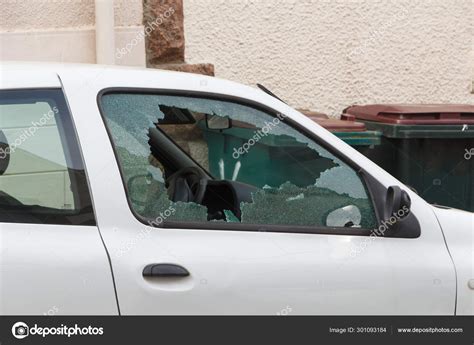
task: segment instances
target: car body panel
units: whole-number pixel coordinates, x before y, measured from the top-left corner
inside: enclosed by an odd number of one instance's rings
[[[118,315],[118,309],[109,261],[97,226],[86,226],[10,223],[0,223],[0,315]],[[55,71],[25,64],[1,64],[0,90],[11,89],[26,89],[61,88],[61,83]]]
[[[94,226],[72,226],[33,224],[13,224],[1,223],[0,231],[0,315],[117,315],[118,311],[110,268],[105,251],[98,232],[98,228]]]
[[[96,67],[82,71],[66,70],[58,72],[74,114],[94,197],[99,227],[111,256],[120,307],[123,314],[275,314],[288,306],[298,314],[454,314],[455,278],[451,260],[445,248],[441,230],[429,206],[411,191],[412,208],[423,227],[422,234],[418,239],[377,239],[360,257],[350,258],[350,247],[360,244],[361,238],[352,236],[285,234],[151,228],[139,222],[131,212],[110,141],[100,116],[96,99],[99,92],[113,87],[130,88],[182,90],[220,94],[247,99],[268,106],[302,124],[317,136],[361,165],[385,186],[400,183],[365,157],[295,110],[261,91],[220,79],[173,72]],[[191,271],[190,277],[177,281],[147,281],[141,275],[144,265],[163,262],[179,264]]]
[[[39,64],[18,66],[32,79],[41,79],[44,74],[58,74],[73,116],[89,180],[99,230],[110,256],[121,313],[125,315],[140,314],[277,314],[291,309],[293,314],[438,314],[454,315],[456,295],[456,280],[453,262],[448,252],[438,220],[429,205],[415,193],[360,153],[308,118],[280,101],[259,90],[221,79],[183,73],[104,66]],[[152,228],[140,222],[130,210],[119,169],[110,140],[100,114],[97,99],[99,93],[110,88],[135,88],[153,90],[177,90],[222,95],[244,99],[270,107],[302,125],[310,132],[364,169],[385,187],[397,185],[406,190],[412,199],[411,209],[422,226],[421,236],[414,239],[380,238],[367,242],[367,237],[360,236]],[[192,274],[184,279],[152,280],[142,277],[142,269],[150,263],[178,263]],[[114,297],[108,277],[101,288],[108,294],[104,313],[111,311],[110,300]],[[360,255],[350,256],[353,246],[365,248]]]
[[[444,209],[437,207],[433,207],[433,210],[441,224],[448,248],[454,263],[456,269],[457,281],[457,298],[456,315],[474,315],[474,214],[469,212],[452,209]]]
[[[19,66],[16,71],[15,68],[7,68],[11,65],[2,65],[0,68],[0,89],[14,89],[37,88],[59,88],[61,85],[57,75],[54,71],[33,71],[25,70]]]

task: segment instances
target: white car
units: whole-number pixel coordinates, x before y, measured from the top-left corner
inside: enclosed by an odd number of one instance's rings
[[[105,66],[3,63],[0,74],[0,314],[92,315],[175,314],[404,314],[474,314],[474,214],[430,205],[414,192],[344,142],[267,92],[216,78],[174,72]]]

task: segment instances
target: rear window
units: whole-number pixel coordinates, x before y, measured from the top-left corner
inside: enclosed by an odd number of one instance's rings
[[[15,223],[33,223],[87,225],[95,224],[89,192],[77,141],[69,114],[61,90],[11,90],[0,92],[0,221]]]

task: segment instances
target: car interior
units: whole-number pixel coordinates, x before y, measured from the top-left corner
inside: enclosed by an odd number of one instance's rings
[[[230,210],[240,221],[241,217],[240,203],[245,202],[252,202],[252,193],[258,190],[258,187],[236,181],[215,179],[202,167],[176,144],[160,127],[170,125],[194,124],[199,121],[207,126],[212,125],[214,130],[222,130],[216,126],[220,120],[221,125],[228,129],[229,123],[222,121],[223,117],[205,115],[196,121],[188,110],[173,107],[161,106],[161,111],[167,116],[161,121],[157,122],[155,128],[150,128],[148,134],[151,153],[157,160],[161,162],[165,170],[166,186],[169,199],[174,202],[193,202],[208,207],[208,220],[225,220],[225,210]]]
[[[371,214],[370,204],[363,199],[354,199],[345,194],[340,194],[328,189],[315,186],[314,182],[322,172],[337,166],[332,159],[321,156],[316,151],[288,136],[276,134],[267,136],[270,141],[282,139],[286,146],[282,149],[273,151],[273,159],[283,162],[293,159],[293,163],[288,164],[302,176],[299,180],[292,177],[292,170],[274,173],[279,179],[270,185],[248,183],[236,179],[237,173],[235,168],[232,178],[224,176],[223,172],[218,172],[220,176],[213,176],[209,171],[209,165],[216,163],[216,157],[210,158],[208,162],[203,157],[211,157],[210,146],[217,144],[206,138],[204,151],[199,163],[190,153],[190,136],[201,136],[205,133],[216,136],[225,142],[218,141],[217,145],[226,146],[226,139],[232,140],[232,131],[241,131],[244,139],[259,129],[249,123],[214,114],[193,112],[185,108],[160,104],[159,109],[164,116],[159,116],[147,131],[148,145],[153,162],[158,162],[162,173],[167,196],[170,202],[182,204],[203,206],[201,212],[206,214],[207,221],[217,221],[251,223],[260,221],[286,223],[315,224],[332,224],[344,227],[360,227],[362,214]],[[147,200],[140,202],[142,206],[159,204],[158,200],[164,194],[161,188],[146,187],[146,181],[132,173],[126,185],[133,203],[139,204],[133,197],[147,194]],[[159,213],[160,207],[156,206],[151,210],[137,213],[146,214],[145,218]],[[253,165],[246,164],[245,169],[251,169],[260,166],[258,163]],[[268,171],[262,169],[254,175],[267,175]],[[296,216],[288,217],[289,210],[297,210]],[[321,199],[326,199],[327,206],[321,207]],[[168,205],[166,201],[160,205],[162,210]],[[330,214],[333,210],[338,210],[338,214]],[[315,169],[308,169],[306,162]],[[220,161],[225,154],[219,153]],[[186,214],[186,210],[178,213]]]

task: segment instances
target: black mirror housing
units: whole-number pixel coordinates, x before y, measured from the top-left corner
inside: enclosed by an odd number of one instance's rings
[[[388,220],[392,217],[396,217],[399,221],[405,218],[410,214],[411,201],[410,197],[406,191],[397,186],[390,186],[387,190],[386,201],[384,209],[384,220]]]

